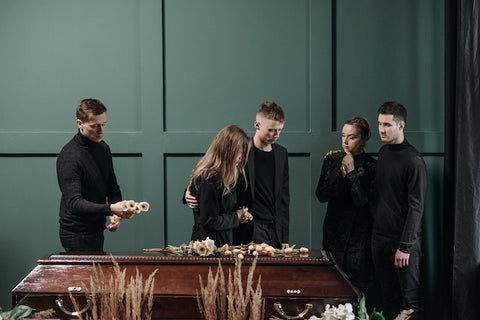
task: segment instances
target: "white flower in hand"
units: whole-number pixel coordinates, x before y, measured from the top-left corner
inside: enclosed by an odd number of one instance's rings
[[[144,201],[141,202],[137,205],[139,206],[141,211],[147,212],[149,209],[149,203]]]
[[[107,228],[110,232],[114,232],[118,230],[120,226],[121,220],[121,218],[120,217],[116,215],[111,215],[113,216],[109,216],[110,220],[110,224],[107,227]]]

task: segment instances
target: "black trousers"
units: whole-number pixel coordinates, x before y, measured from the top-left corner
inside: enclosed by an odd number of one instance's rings
[[[403,310],[414,309],[411,320],[415,320],[424,319],[424,310],[422,294],[420,265],[421,259],[421,240],[417,241],[410,253],[409,262],[409,266],[402,268],[394,268],[394,259],[397,248],[398,241],[374,234],[372,238],[372,254],[376,275],[381,287],[383,300],[383,314],[387,320],[392,320]]]
[[[254,243],[265,243],[278,248],[281,248],[281,243],[277,239],[275,228],[275,224],[273,222],[269,223],[265,223],[258,221],[253,220],[253,230],[252,239]]]
[[[60,237],[61,243],[66,252],[103,252],[104,236],[103,232],[89,233],[74,233],[64,230],[60,230]]]

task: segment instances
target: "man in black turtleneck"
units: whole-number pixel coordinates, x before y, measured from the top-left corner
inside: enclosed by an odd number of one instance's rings
[[[112,158],[109,146],[102,140],[106,123],[106,108],[100,100],[94,99],[84,99],[79,102],[76,110],[78,133],[62,149],[57,159],[57,178],[62,195],[60,205],[60,240],[66,252],[103,252],[104,234],[106,217],[109,217],[112,224],[108,226],[110,231],[117,231],[120,222],[113,217],[130,218],[134,212],[130,210],[124,210],[121,192],[117,182],[113,166]]]
[[[381,286],[384,303],[384,314],[387,320],[392,320],[403,310],[413,309],[412,319],[424,319],[424,313],[421,288],[420,264],[421,256],[421,238],[422,220],[427,178],[425,164],[419,152],[407,142],[404,136],[404,131],[407,113],[405,108],[397,102],[386,102],[378,109],[378,124],[380,139],[386,144],[379,150],[375,183],[375,198],[373,206],[373,215],[374,219],[372,243],[372,252],[376,273]]]

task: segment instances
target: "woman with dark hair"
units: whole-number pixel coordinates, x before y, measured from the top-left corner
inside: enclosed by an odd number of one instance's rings
[[[323,225],[323,248],[331,253],[337,264],[346,274],[354,285],[363,291],[374,284],[373,267],[371,256],[371,243],[372,217],[370,211],[370,201],[372,197],[376,164],[376,160],[364,153],[365,145],[370,137],[370,131],[368,123],[365,119],[357,117],[345,122],[342,131],[342,142],[343,152],[329,152],[325,157],[316,191],[316,196],[320,202],[328,202],[327,210]]]
[[[244,131],[236,125],[230,125],[219,131],[208,150],[193,170],[190,181],[191,194],[197,198],[198,206],[193,208],[194,218],[194,223],[191,240],[203,240],[208,237],[214,240],[216,247],[225,244],[232,244],[233,229],[246,222],[253,219],[247,208],[236,208],[237,199],[235,187],[241,176],[246,182],[244,169],[250,148],[250,140]]]

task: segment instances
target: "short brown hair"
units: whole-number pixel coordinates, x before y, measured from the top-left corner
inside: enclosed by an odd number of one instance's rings
[[[282,123],[286,121],[285,116],[283,111],[281,107],[274,102],[268,101],[266,101],[259,105],[256,115],[260,115],[259,114],[263,116],[268,119],[278,121]]]
[[[405,107],[401,104],[395,101],[389,101],[384,103],[380,106],[378,110],[378,114],[389,115],[393,115],[393,120],[398,123],[398,122],[403,121],[406,123],[407,117],[407,111]]]
[[[107,110],[105,106],[100,100],[96,99],[82,99],[78,104],[76,110],[76,118],[84,122],[88,121],[88,114],[99,115],[105,113]]]

